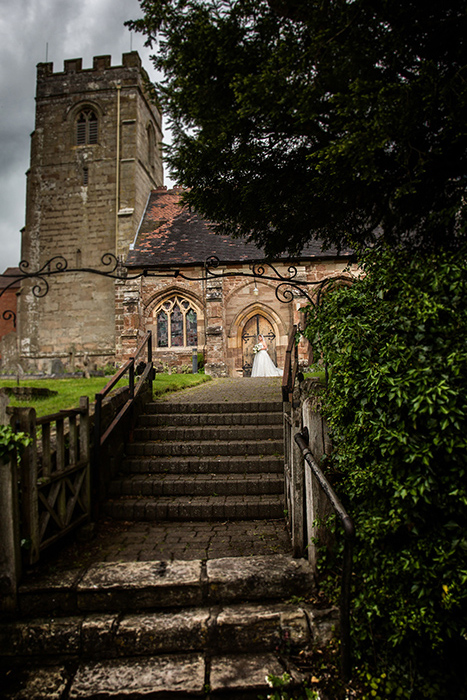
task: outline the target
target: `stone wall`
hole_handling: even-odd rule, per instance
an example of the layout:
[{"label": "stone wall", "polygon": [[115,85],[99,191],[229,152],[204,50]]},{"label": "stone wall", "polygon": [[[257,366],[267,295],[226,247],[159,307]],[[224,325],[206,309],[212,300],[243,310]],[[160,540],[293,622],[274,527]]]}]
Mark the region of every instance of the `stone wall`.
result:
[{"label": "stone wall", "polygon": [[19,356],[17,348],[17,332],[12,332],[0,338],[0,371],[2,374],[9,373],[17,373],[19,370]]},{"label": "stone wall", "polygon": [[[147,330],[152,330],[154,341],[154,363],[176,368],[182,365],[192,365],[192,347],[157,348],[157,330],[154,312],[163,299],[178,295],[189,299],[196,308],[198,317],[198,349],[205,356],[205,372],[214,376],[242,376],[246,350],[243,335],[247,324],[257,315],[264,319],[274,336],[274,352],[278,366],[283,368],[289,333],[293,325],[304,322],[303,309],[309,303],[303,295],[294,295],[291,303],[282,303],[276,296],[277,282],[260,278],[245,277],[241,274],[252,274],[251,265],[227,265],[216,269],[216,274],[229,273],[227,277],[213,277],[203,281],[204,267],[183,268],[182,273],[187,279],[158,271],[151,278],[151,272],[137,280],[118,283],[117,303],[117,335],[121,337],[117,349],[117,360],[121,362],[129,357],[138,336]],[[347,263],[331,258],[325,261],[307,261],[300,266],[299,273],[305,281],[319,281],[329,276],[341,275]],[[300,361],[304,365],[310,364],[309,343],[301,342],[299,346]],[[287,264],[280,263],[276,267],[283,276],[287,275]]]},{"label": "stone wall", "polygon": [[[110,56],[95,57],[92,69],[82,69],[81,59],[65,61],[64,71],[54,73],[52,63],[39,64],[37,70],[36,122],[31,144],[31,164],[27,181],[26,224],[22,240],[22,258],[29,261],[30,270],[38,269],[55,256],[64,256],[70,268],[88,267],[106,270],[100,259],[108,252],[123,257],[133,240],[145,206],[148,191],[162,183],[161,138],[161,115],[145,93],[145,75],[137,52],[123,54],[122,66],[111,66]],[[50,291],[39,299],[32,292],[35,281],[23,284],[20,306],[20,352],[25,371],[32,369],[49,371],[53,358],[60,358],[68,370],[72,357],[76,369],[84,365],[85,358],[90,369],[115,360],[115,284],[113,280],[83,273],[72,273],[48,278]],[[98,118],[98,142],[77,145],[76,134],[78,116],[83,109],[91,109]],[[154,154],[150,154],[148,148],[148,128],[154,133]]]}]

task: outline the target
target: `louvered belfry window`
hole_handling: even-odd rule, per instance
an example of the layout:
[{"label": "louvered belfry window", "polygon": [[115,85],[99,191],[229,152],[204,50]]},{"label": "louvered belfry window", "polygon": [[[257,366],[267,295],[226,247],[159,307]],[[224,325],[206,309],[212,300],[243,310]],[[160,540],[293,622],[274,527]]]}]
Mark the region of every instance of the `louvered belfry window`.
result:
[{"label": "louvered belfry window", "polygon": [[79,114],[76,123],[76,144],[80,145],[97,144],[98,140],[98,120],[94,111],[90,109],[84,109]]}]

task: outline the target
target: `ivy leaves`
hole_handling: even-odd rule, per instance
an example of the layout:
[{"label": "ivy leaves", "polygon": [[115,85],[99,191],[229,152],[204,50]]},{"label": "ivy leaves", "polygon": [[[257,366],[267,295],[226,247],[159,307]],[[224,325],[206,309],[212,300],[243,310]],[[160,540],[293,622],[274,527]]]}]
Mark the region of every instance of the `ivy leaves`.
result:
[{"label": "ivy leaves", "polygon": [[450,637],[461,642],[467,630],[467,433],[465,426],[467,411],[467,309],[464,302],[467,283],[466,252],[411,255],[402,249],[392,250],[382,245],[366,252],[362,261],[363,272],[351,288],[340,289],[326,295],[321,306],[311,318],[305,334],[330,367],[325,407],[333,435],[333,468],[339,479],[336,485],[356,523],[359,541],[356,551],[356,615],[360,653],[365,655],[365,641],[371,633],[380,661],[396,653],[412,655],[421,669],[435,648],[442,651]]},{"label": "ivy leaves", "polygon": [[0,459],[4,460],[8,458],[11,452],[17,448],[21,448],[30,444],[31,438],[22,432],[15,432],[10,426],[0,425]]}]

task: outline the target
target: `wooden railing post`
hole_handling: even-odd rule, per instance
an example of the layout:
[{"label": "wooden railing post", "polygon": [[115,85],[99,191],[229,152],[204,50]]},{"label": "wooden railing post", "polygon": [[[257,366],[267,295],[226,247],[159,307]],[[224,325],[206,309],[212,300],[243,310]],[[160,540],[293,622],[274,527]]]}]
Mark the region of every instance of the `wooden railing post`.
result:
[{"label": "wooden railing post", "polygon": [[147,355],[147,359],[148,363],[152,362],[152,331],[148,331],[148,343],[147,348],[148,346]]},{"label": "wooden railing post", "polygon": [[[149,365],[152,363],[153,356],[152,339],[152,331],[148,331],[148,355],[147,360]],[[153,368],[148,379],[149,384],[150,388],[150,395],[152,401],[153,391],[153,387],[154,375],[155,373]]]},{"label": "wooden railing post", "polygon": [[102,393],[96,393],[95,398],[94,427],[94,434],[93,455],[90,482],[92,505],[92,512],[93,520],[97,519],[99,510],[100,460],[101,449],[100,447],[102,427],[102,402],[103,398]]},{"label": "wooden railing post", "polygon": [[301,407],[295,408],[292,403],[291,412],[291,435],[290,439],[291,447],[291,498],[292,506],[291,529],[291,535],[293,552],[293,556],[298,558],[303,556],[305,552],[305,504],[304,500],[305,488],[305,483],[304,464],[300,449],[291,437],[301,429]]},{"label": "wooden railing post", "polygon": [[17,469],[16,456],[0,459],[0,588],[1,592],[0,599],[0,611],[5,614],[11,614],[15,612],[17,604],[17,589],[21,574],[21,561],[19,523],[19,508],[17,482]]},{"label": "wooden railing post", "polygon": [[130,358],[129,373],[129,393],[130,399],[134,399],[135,379],[135,363],[134,358]]},{"label": "wooden railing post", "polygon": [[[292,354],[295,343],[295,337],[297,330],[297,326],[294,324],[289,335],[286,352],[283,376],[282,385],[282,400],[287,403],[292,402],[292,398],[296,369],[294,370],[292,359]],[[298,350],[296,349],[294,356],[298,361]]]},{"label": "wooden railing post", "polygon": [[15,408],[14,417],[16,429],[25,433],[31,437],[31,442],[29,446],[25,447],[21,454],[21,476],[22,534],[25,541],[25,558],[28,564],[35,564],[39,558],[39,545],[40,541],[39,528],[38,500],[37,481],[38,476],[37,461],[36,424],[36,413],[34,408]]},{"label": "wooden railing post", "polygon": [[[56,421],[56,471],[57,473],[64,470],[65,466],[65,442],[64,419],[58,418]],[[58,507],[58,515],[63,528],[66,520],[66,498],[65,483],[60,480],[58,488],[60,489],[57,501]]]},{"label": "wooden railing post", "polygon": [[86,509],[89,515],[89,521],[91,518],[91,472],[90,461],[91,457],[90,448],[90,427],[89,404],[89,399],[86,395],[80,398],[79,440],[79,453],[80,461],[86,461],[87,463],[83,498]]}]

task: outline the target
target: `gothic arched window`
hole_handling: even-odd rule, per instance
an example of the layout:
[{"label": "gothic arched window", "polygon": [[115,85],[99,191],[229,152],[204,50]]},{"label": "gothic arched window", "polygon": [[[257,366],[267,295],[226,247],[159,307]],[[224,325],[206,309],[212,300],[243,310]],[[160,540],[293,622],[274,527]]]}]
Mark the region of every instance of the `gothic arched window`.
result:
[{"label": "gothic arched window", "polygon": [[155,308],[153,315],[156,325],[157,347],[162,348],[167,347],[196,347],[198,342],[197,321],[198,319],[197,312],[190,300],[178,295],[175,295],[165,300]]},{"label": "gothic arched window", "polygon": [[80,145],[97,144],[98,140],[98,120],[95,112],[91,109],[83,109],[78,114],[76,122],[76,144]]}]

